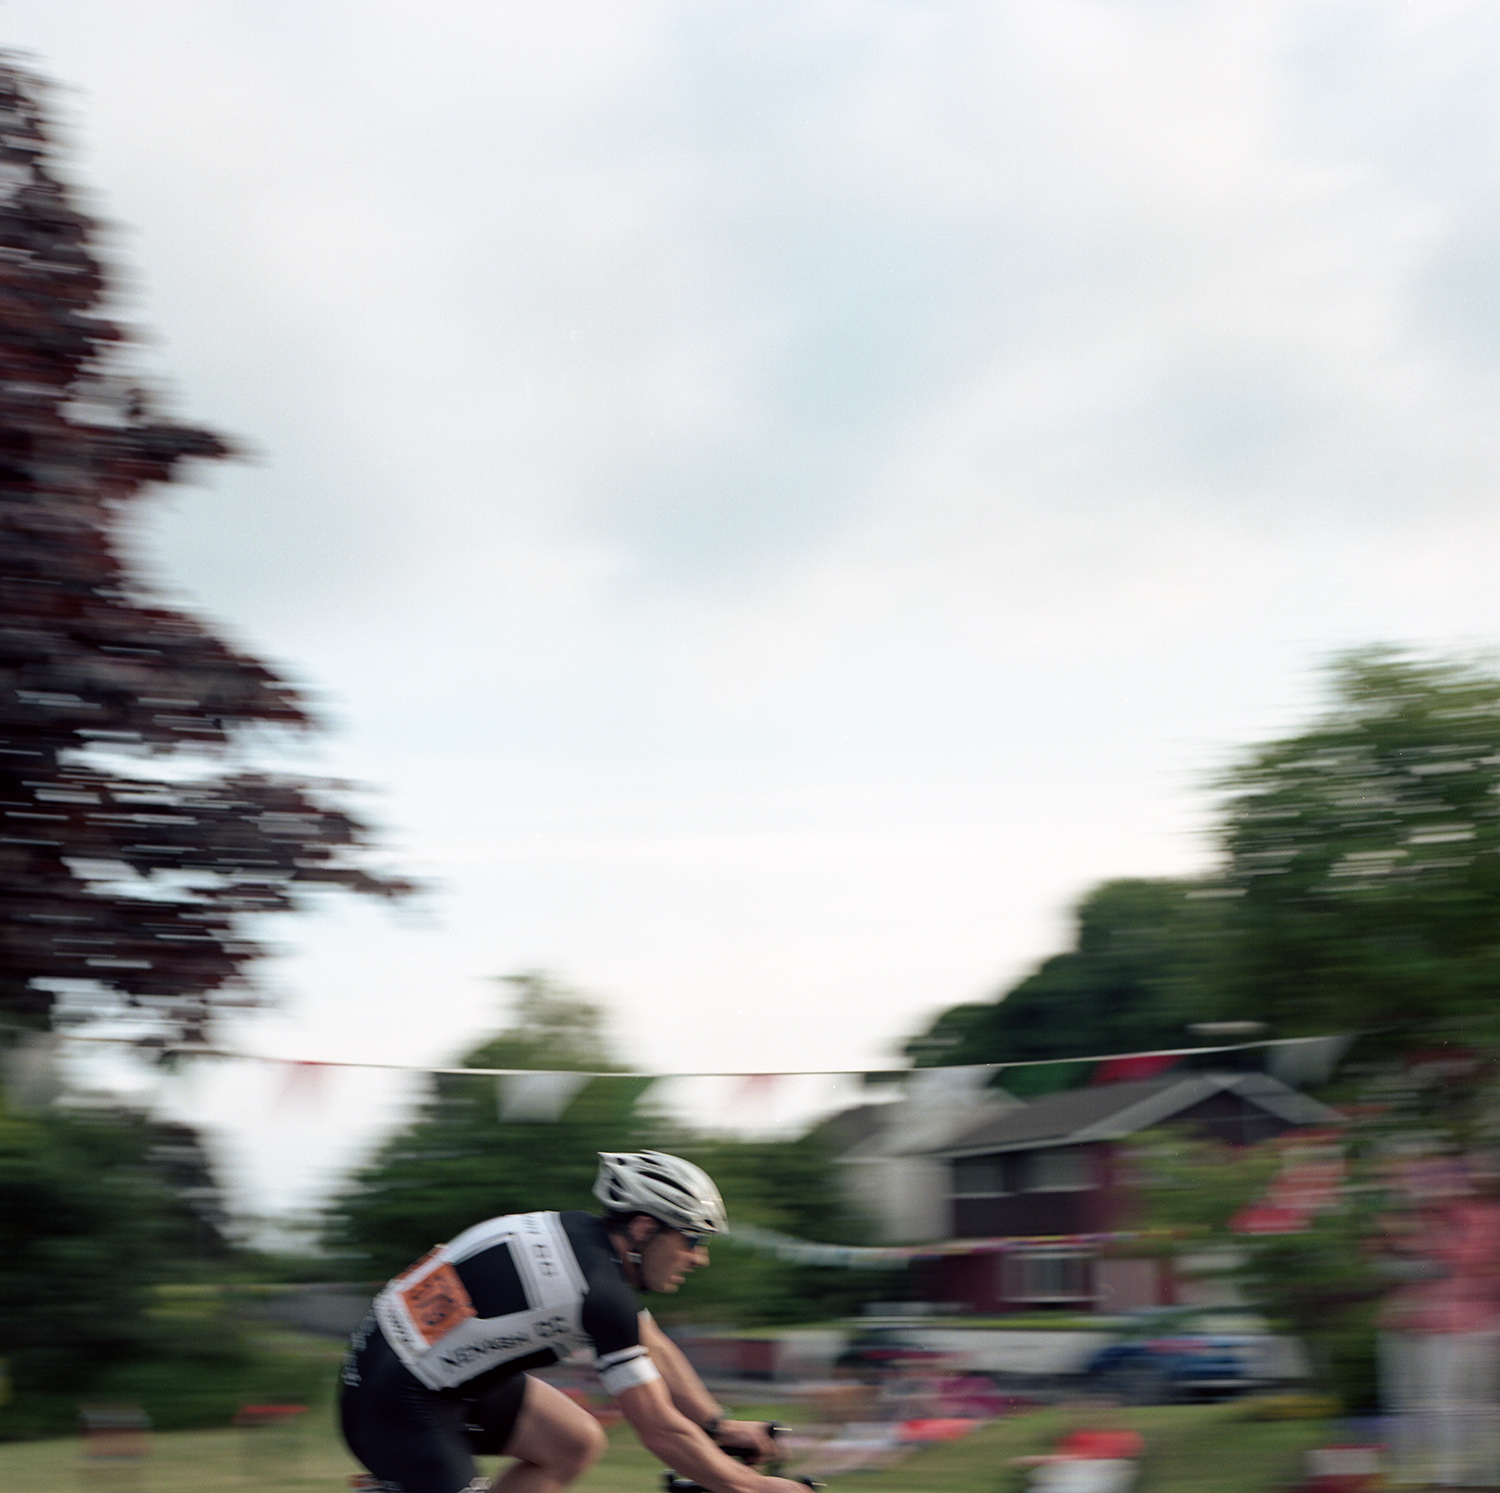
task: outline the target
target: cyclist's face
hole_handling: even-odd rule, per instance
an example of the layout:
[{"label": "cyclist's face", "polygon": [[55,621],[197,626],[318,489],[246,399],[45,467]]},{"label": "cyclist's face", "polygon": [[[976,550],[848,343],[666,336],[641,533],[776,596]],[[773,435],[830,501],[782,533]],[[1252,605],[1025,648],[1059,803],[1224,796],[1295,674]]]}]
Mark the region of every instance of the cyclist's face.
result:
[{"label": "cyclist's face", "polygon": [[646,1287],[655,1292],[672,1292],[679,1288],[688,1273],[709,1263],[708,1247],[700,1243],[691,1243],[680,1231],[664,1228],[641,1249],[641,1269]]}]

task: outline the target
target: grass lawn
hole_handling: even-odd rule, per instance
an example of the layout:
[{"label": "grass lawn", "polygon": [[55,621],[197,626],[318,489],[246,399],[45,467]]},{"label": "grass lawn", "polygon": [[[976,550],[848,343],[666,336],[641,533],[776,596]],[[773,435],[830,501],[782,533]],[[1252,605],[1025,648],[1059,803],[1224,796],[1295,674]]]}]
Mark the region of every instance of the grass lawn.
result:
[{"label": "grass lawn", "polygon": [[[1328,1439],[1328,1423],[1311,1421],[1247,1421],[1242,1403],[1121,1408],[1117,1420],[1140,1431],[1147,1443],[1137,1487],[1144,1493],[1258,1493],[1283,1488],[1299,1478],[1304,1450]],[[1026,1475],[1005,1465],[1012,1456],[1047,1451],[1061,1433],[1065,1412],[1050,1409],[997,1421],[959,1441],[935,1446],[887,1470],[838,1478],[837,1493],[1020,1493]]]},{"label": "grass lawn", "polygon": [[[271,1431],[219,1430],[157,1434],[143,1465],[86,1465],[77,1439],[0,1445],[0,1488],[6,1493],[232,1493],[336,1493],[356,1468],[336,1437],[329,1409],[313,1409],[294,1437]],[[1327,1423],[1311,1421],[1254,1422],[1243,1419],[1243,1406],[1231,1402],[1223,1405],[1147,1407],[1120,1411],[1121,1420],[1141,1430],[1148,1444],[1140,1487],[1143,1493],[1252,1493],[1284,1487],[1298,1476],[1302,1450],[1327,1438]],[[928,1448],[889,1470],[840,1477],[834,1493],[1020,1493],[1021,1476],[1005,1466],[1007,1457],[1046,1449],[1057,1436],[1063,1412],[1047,1410],[996,1422],[960,1441]],[[579,1486],[580,1493],[657,1493],[661,1466],[638,1446],[626,1428],[615,1429],[607,1455]]]}]

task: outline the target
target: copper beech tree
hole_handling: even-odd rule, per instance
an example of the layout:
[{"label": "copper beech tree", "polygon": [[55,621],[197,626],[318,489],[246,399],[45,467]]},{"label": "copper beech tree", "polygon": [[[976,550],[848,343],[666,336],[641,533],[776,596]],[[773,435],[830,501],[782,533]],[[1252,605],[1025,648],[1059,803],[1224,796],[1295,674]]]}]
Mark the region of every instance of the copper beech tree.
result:
[{"label": "copper beech tree", "polygon": [[0,55],[0,1022],[42,1027],[70,992],[101,1015],[131,1009],[153,1018],[142,1027],[171,1042],[203,1043],[219,1006],[248,1000],[243,974],[260,950],[244,929],[247,917],[295,909],[308,889],[328,886],[392,897],[409,887],[369,869],[369,829],[341,806],[334,786],[247,769],[236,749],[253,728],[316,729],[299,692],[264,664],[229,645],[194,615],[164,604],[131,568],[120,540],[135,511],[156,485],[178,479],[185,463],[230,454],[220,436],[164,417],[123,372],[123,331],[104,314],[108,280],[95,246],[97,227],[77,206],[56,169],[41,80]]}]

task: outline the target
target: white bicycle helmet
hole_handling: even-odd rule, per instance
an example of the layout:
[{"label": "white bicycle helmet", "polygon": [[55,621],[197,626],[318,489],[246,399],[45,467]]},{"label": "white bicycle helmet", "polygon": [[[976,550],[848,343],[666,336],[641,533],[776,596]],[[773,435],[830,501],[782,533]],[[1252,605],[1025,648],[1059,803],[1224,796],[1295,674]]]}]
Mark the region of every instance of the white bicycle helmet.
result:
[{"label": "white bicycle helmet", "polygon": [[600,1169],[592,1192],[612,1212],[643,1212],[669,1227],[689,1233],[711,1235],[724,1232],[728,1221],[720,1192],[705,1172],[691,1162],[660,1152],[648,1150],[637,1153],[600,1153]]}]

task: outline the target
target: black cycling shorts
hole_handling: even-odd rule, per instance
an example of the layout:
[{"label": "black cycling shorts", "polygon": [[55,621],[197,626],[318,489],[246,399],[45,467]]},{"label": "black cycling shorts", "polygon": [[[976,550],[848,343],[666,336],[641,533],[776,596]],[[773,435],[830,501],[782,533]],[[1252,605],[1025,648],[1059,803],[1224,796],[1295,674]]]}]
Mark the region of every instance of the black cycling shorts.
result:
[{"label": "black cycling shorts", "polygon": [[340,1411],[342,1435],[356,1458],[393,1493],[463,1493],[472,1486],[487,1487],[473,1456],[502,1454],[514,1430],[529,1380],[520,1371],[494,1381],[487,1376],[471,1396],[463,1388],[438,1392],[425,1387],[407,1370],[372,1319],[356,1335],[344,1367]]}]

